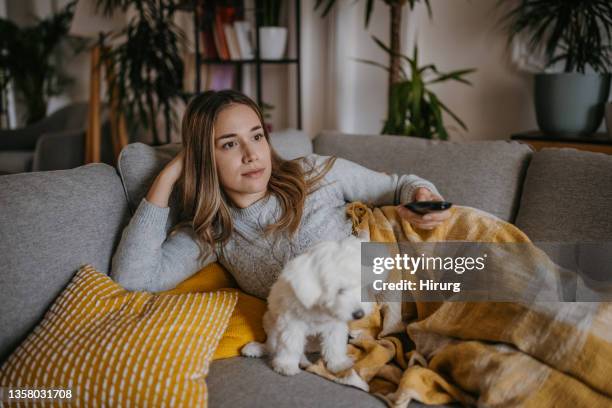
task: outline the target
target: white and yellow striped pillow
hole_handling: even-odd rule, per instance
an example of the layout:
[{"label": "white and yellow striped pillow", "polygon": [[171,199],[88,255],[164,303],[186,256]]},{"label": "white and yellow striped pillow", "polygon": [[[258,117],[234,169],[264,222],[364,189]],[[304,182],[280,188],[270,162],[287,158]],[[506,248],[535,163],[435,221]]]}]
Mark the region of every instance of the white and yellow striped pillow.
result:
[{"label": "white and yellow striped pillow", "polygon": [[85,265],[80,269],[64,291],[55,301],[41,322],[0,368],[0,387],[30,389],[71,389],[72,404],[80,406],[207,406],[207,392],[205,380],[213,354],[226,329],[238,298],[237,291],[233,289],[221,290],[215,292],[174,294],[164,293],[129,292],[90,265]]}]

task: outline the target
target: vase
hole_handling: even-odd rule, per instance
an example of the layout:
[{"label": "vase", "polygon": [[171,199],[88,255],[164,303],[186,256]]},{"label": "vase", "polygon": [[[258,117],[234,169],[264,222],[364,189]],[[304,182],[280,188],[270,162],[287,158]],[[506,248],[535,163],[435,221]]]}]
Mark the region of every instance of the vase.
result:
[{"label": "vase", "polygon": [[607,101],[610,89],[610,74],[555,73],[557,74],[537,74],[535,78],[535,93],[534,97],[537,123],[541,131],[548,135],[560,137],[574,137],[594,134],[601,123],[604,113],[605,102]]},{"label": "vase", "polygon": [[259,28],[260,46],[260,58],[263,59],[275,60],[282,59],[284,56],[287,43],[287,27],[264,26]]}]

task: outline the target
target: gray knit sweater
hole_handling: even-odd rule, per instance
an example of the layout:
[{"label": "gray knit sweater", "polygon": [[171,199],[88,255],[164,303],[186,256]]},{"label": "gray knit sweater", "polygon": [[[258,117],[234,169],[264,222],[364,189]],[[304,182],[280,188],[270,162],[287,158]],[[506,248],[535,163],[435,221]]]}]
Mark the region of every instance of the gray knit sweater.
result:
[{"label": "gray knit sweater", "polygon": [[[171,237],[167,235],[166,224],[170,208],[162,208],[150,203],[144,197],[124,230],[118,247],[112,259],[111,277],[128,290],[157,292],[172,288],[208,264],[217,261],[231,273],[242,290],[257,297],[266,298],[270,288],[277,278],[286,262],[318,242],[325,240],[340,240],[352,234],[352,222],[346,215],[345,205],[349,202],[360,201],[373,205],[395,205],[412,201],[414,190],[418,187],[426,187],[435,193],[439,194],[433,184],[415,175],[400,175],[377,172],[347,160],[338,158],[329,172],[319,183],[322,187],[306,197],[302,219],[297,232],[290,240],[286,234],[263,236],[264,227],[278,220],[281,215],[281,209],[277,197],[272,194],[255,202],[247,208],[230,207],[234,228],[230,239],[222,249],[219,243],[203,262],[198,260],[199,248],[195,241],[195,233],[191,227],[184,227]],[[312,154],[301,159],[302,167],[322,166],[328,157]]]}]

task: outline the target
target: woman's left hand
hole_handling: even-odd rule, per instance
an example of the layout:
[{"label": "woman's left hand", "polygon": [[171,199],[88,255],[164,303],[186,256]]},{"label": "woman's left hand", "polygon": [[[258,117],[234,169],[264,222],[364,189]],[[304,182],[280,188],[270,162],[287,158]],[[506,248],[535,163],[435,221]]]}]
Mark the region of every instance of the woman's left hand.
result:
[{"label": "woman's left hand", "polygon": [[[437,211],[422,215],[414,212],[410,210],[402,205],[398,205],[396,209],[400,217],[419,229],[429,230],[433,229],[446,220],[452,215],[449,209],[441,211]],[[414,201],[443,201],[443,198],[424,187],[420,187],[415,190],[414,197]]]}]

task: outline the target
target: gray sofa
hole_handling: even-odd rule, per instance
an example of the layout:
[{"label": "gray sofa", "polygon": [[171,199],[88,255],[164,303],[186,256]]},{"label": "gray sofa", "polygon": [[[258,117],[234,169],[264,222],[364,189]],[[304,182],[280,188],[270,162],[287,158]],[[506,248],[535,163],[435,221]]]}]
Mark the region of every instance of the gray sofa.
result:
[{"label": "gray sofa", "polygon": [[[566,149],[547,149],[537,152],[518,142],[490,141],[462,143],[435,141],[393,136],[342,134],[325,130],[312,143],[301,133],[272,134],[272,143],[283,157],[292,158],[313,152],[324,155],[336,155],[380,171],[417,174],[434,182],[446,199],[456,203],[480,208],[515,224],[536,241],[612,241],[612,156]],[[105,164],[91,164],[74,169],[0,176],[0,328],[0,363],[25,338],[82,264],[90,263],[100,271],[108,272],[112,255],[122,232],[140,198],[145,194],[154,176],[177,151],[179,145],[168,145],[155,148],[134,142],[123,149],[117,169]],[[211,406],[256,407],[280,406],[383,407],[382,401],[362,391],[333,383],[310,373],[302,373],[290,379],[276,374],[260,360],[237,357],[213,362],[208,380]]]},{"label": "gray sofa", "polygon": [[[87,126],[88,102],[76,102],[58,110],[34,124],[16,129],[0,129],[0,174],[11,174],[15,173],[70,169],[84,164],[85,141]],[[101,139],[100,154],[102,163],[114,165],[115,161],[111,137],[111,129],[109,119],[109,111],[106,104],[102,104],[100,113],[101,131]],[[138,141],[142,140],[139,133],[134,136],[133,140]]]}]

